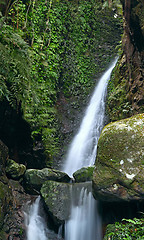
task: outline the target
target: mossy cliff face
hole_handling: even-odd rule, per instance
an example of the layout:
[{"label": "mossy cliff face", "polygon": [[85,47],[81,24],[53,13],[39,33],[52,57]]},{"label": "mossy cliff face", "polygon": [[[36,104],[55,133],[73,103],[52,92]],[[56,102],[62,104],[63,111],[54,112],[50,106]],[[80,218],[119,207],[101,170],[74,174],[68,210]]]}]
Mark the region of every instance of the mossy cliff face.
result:
[{"label": "mossy cliff face", "polygon": [[143,0],[128,0],[126,1],[121,1],[123,6],[124,22],[124,33],[122,39],[122,51],[121,56],[118,63],[117,68],[110,84],[109,83],[108,110],[111,120],[116,120],[131,116],[132,114],[141,113],[144,111],[143,102],[144,104],[144,87],[143,83],[144,77],[144,4]]},{"label": "mossy cliff face", "polygon": [[96,167],[94,171],[93,180],[93,190],[95,198],[100,199],[104,201],[117,201],[126,200],[124,201],[144,199],[144,178],[143,180],[144,172],[144,144],[143,146],[144,138],[144,114],[140,114],[130,118],[108,124],[103,130],[99,139],[98,145],[98,149],[96,163]]},{"label": "mossy cliff face", "polygon": [[[8,17],[6,22],[2,22],[7,16],[2,16],[0,23],[1,30],[0,33],[0,80],[1,84],[0,99],[0,133],[2,141],[10,148],[10,157],[20,163],[26,163],[28,168],[41,168],[50,166],[55,167],[58,163],[59,159],[64,155],[69,142],[81,119],[80,115],[88,100],[88,95],[92,92],[98,78],[108,65],[116,53],[115,47],[119,41],[122,28],[119,15],[115,18],[116,9],[107,6],[103,6],[102,2],[93,0],[70,1],[64,0],[60,1],[42,0],[34,1],[34,4],[19,0],[19,2],[14,2],[11,7],[6,3],[5,5]],[[115,32],[115,37],[113,38],[113,32]],[[3,15],[5,11],[1,11]]]}]

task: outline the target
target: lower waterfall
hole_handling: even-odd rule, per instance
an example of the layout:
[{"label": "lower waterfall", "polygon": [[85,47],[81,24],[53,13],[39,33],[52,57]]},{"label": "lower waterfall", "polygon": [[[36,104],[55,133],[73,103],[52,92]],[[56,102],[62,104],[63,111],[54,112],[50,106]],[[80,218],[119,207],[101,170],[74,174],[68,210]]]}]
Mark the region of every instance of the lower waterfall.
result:
[{"label": "lower waterfall", "polygon": [[43,218],[39,215],[39,209],[40,195],[36,200],[30,207],[30,208],[27,215],[27,213],[24,214],[26,215],[25,218],[26,223],[25,224],[27,228],[27,240],[46,240],[48,239],[46,235],[46,225]]},{"label": "lower waterfall", "polygon": [[[96,212],[97,207],[97,203],[94,199],[91,192],[86,188],[82,187],[82,188],[79,193],[79,199],[77,204],[73,202],[72,205],[71,212],[71,216],[69,220],[65,222],[65,239],[68,240],[93,240],[97,240],[101,239],[101,222],[100,218]],[[75,199],[75,196],[73,196],[73,199]],[[90,187],[90,182],[89,185]]]},{"label": "lower waterfall", "polygon": [[[68,152],[67,157],[63,171],[72,177],[73,173],[79,169],[85,166],[93,166],[96,158],[97,145],[99,136],[104,125],[105,105],[106,88],[111,75],[112,71],[116,64],[117,60],[115,60],[108,69],[103,75],[100,79],[95,89],[91,99],[88,107],[86,111],[79,130],[71,144]],[[97,202],[92,195],[92,191],[87,189],[87,187],[82,187],[81,190],[78,188],[77,204],[75,198],[75,194],[72,190],[72,202],[70,219],[65,222],[64,239],[67,240],[102,240],[101,227],[101,219],[98,213]],[[42,217],[40,217],[38,212],[40,197],[38,197],[36,201],[30,208],[29,214],[26,214],[27,240],[45,240],[49,239],[49,231]],[[55,239],[62,238],[58,235]],[[91,190],[91,181],[89,184]]]}]

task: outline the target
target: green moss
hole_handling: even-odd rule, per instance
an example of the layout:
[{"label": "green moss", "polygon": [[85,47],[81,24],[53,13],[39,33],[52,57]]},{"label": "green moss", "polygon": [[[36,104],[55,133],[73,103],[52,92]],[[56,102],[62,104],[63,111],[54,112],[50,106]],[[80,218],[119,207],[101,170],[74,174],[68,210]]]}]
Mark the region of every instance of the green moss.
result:
[{"label": "green moss", "polygon": [[82,168],[74,173],[73,176],[76,182],[82,182],[91,181],[92,179],[94,167],[85,167],[83,168]]},{"label": "green moss", "polygon": [[69,218],[68,217],[70,213],[71,199],[70,194],[71,190],[70,192],[71,187],[70,184],[64,183],[60,183],[53,181],[48,181],[43,184],[43,185],[40,192],[41,192],[42,197],[46,205],[47,210],[48,212],[52,217],[56,225],[60,225],[60,224],[64,223],[65,220]]},{"label": "green moss", "polygon": [[128,95],[128,86],[127,88],[128,80],[128,73],[126,61],[125,56],[121,55],[124,56],[120,58],[114,71],[108,85],[107,105],[106,105],[108,116],[109,114],[110,121],[114,121],[118,120],[123,119],[132,115],[132,107],[131,103],[128,98],[127,93]]},{"label": "green moss", "polygon": [[18,179],[22,176],[23,176],[26,170],[26,166],[25,165],[16,163],[14,160],[9,159],[7,162],[6,167],[6,169],[5,170],[9,177],[10,177],[14,179]]},{"label": "green moss", "polygon": [[101,135],[98,142],[98,146],[96,163],[96,167],[94,171],[93,182],[94,180],[95,190],[96,191],[95,195],[97,195],[97,190],[100,192],[98,193],[103,195],[101,190],[105,188],[105,193],[107,197],[113,196],[113,199],[119,198],[126,199],[135,199],[143,197],[144,192],[143,191],[144,187],[143,183],[143,177],[144,170],[143,166],[144,154],[143,140],[144,136],[144,128],[142,128],[144,120],[144,114],[140,114],[132,117],[108,124],[102,131]]},{"label": "green moss", "polygon": [[[63,145],[64,135],[61,129],[63,117],[63,111],[58,110],[60,96],[63,95],[66,101],[63,104],[69,104],[77,102],[77,105],[71,107],[71,109],[76,108],[79,112],[85,104],[88,96],[91,92],[96,83],[95,79],[103,72],[116,53],[115,47],[120,39],[121,29],[122,31],[121,16],[114,18],[115,11],[98,3],[94,0],[76,2],[63,0],[61,1],[53,1],[37,0],[31,6],[21,1],[12,5],[8,15],[7,24],[3,24],[2,32],[0,34],[0,66],[2,74],[0,77],[1,88],[0,95],[0,100],[8,102],[17,111],[23,112],[24,119],[30,124],[34,146],[37,142],[42,141],[45,150],[47,165],[52,165],[54,159],[59,157]],[[69,110],[67,108],[66,113],[70,122],[74,122],[73,109],[68,117]],[[115,38],[111,37],[115,31]],[[15,13],[18,6],[18,14]],[[27,15],[27,21],[24,20]]]},{"label": "green moss", "polygon": [[0,231],[0,240],[7,240],[7,235],[4,231]]}]

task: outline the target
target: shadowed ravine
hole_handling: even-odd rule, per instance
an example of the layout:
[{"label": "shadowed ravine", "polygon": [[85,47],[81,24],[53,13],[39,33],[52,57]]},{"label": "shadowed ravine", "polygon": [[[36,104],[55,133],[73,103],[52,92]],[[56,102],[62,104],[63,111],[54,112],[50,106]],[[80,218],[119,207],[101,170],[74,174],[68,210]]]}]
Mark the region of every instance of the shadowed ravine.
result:
[{"label": "shadowed ravine", "polygon": [[[73,173],[77,170],[85,166],[90,166],[94,164],[96,158],[96,154],[98,139],[100,135],[102,129],[104,125],[105,105],[105,101],[107,85],[111,75],[112,71],[117,61],[116,59],[110,66],[100,79],[95,89],[82,121],[80,128],[78,132],[74,138],[71,144],[68,152],[67,157],[63,171],[72,177]],[[101,240],[101,221],[97,209],[97,203],[94,199],[91,192],[85,188],[81,188],[81,190],[78,189],[78,193],[79,195],[77,203],[75,203],[75,194],[72,190],[72,198],[71,215],[69,220],[65,224],[65,233],[64,240]],[[44,226],[41,226],[42,222],[41,220],[39,224],[35,224],[36,222],[38,210],[38,202],[36,202],[37,208],[33,207],[33,212],[32,209],[29,213],[29,223],[27,226],[27,240],[39,240],[39,239],[43,240],[47,239]],[[31,232],[38,233],[37,238],[33,238],[35,237]]]}]

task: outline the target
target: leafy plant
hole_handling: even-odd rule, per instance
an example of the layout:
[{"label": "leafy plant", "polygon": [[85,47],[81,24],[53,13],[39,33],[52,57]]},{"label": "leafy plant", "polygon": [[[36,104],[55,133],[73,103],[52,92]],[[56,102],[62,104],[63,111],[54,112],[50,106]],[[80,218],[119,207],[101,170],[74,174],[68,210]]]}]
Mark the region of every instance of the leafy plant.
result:
[{"label": "leafy plant", "polygon": [[143,217],[142,219],[133,218],[135,219],[123,219],[121,223],[117,222],[113,225],[108,225],[107,228],[106,234],[104,238],[106,240],[116,240],[118,239],[133,240],[135,239],[140,240],[144,239],[144,221]]}]

